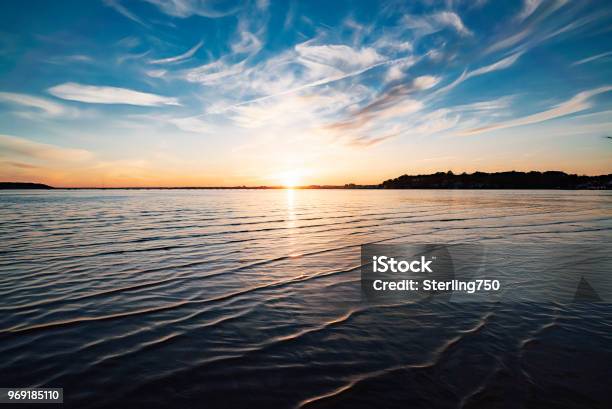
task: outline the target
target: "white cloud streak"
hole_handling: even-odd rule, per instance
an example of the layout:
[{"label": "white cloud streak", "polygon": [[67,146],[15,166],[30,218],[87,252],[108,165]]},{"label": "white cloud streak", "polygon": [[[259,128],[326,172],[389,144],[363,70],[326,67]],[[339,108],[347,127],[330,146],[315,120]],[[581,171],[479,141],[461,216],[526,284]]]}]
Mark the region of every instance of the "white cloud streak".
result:
[{"label": "white cloud streak", "polygon": [[186,18],[195,15],[210,18],[218,18],[234,14],[241,9],[241,5],[237,5],[233,4],[225,7],[214,7],[217,3],[204,0],[144,0],[158,7],[163,12],[173,17]]},{"label": "white cloud streak", "polygon": [[291,88],[275,93],[252,99],[235,104],[234,107],[261,101],[285,95],[291,94],[311,88],[325,85],[352,77],[360,75],[372,69],[383,65],[387,65],[406,60],[405,58],[394,60],[384,61],[350,72],[344,73],[340,73],[326,77]]},{"label": "white cloud streak", "polygon": [[592,103],[588,100],[595,96],[607,92],[612,91],[612,85],[581,92],[570,99],[550,109],[534,114],[517,118],[507,121],[491,124],[480,127],[470,129],[462,132],[463,135],[471,135],[489,131],[533,124],[561,117],[586,110],[592,108]]},{"label": "white cloud streak", "polygon": [[606,52],[589,57],[575,62],[572,64],[573,66],[580,65],[591,62],[608,57],[612,55],[612,51],[608,51],[610,52]]},{"label": "white cloud streak", "polygon": [[4,92],[0,92],[0,102],[3,102],[21,106],[30,108],[34,108],[49,116],[55,117],[63,115],[67,113],[67,109],[61,104],[49,100],[45,98],[37,97],[25,94]]},{"label": "white cloud streak", "polygon": [[467,73],[466,79],[495,71],[502,70],[508,68],[514,64],[518,60],[523,53],[519,52],[514,54],[500,60],[494,63],[474,70]]},{"label": "white cloud streak", "polygon": [[448,11],[444,11],[436,14],[432,16],[433,20],[443,26],[451,27],[460,34],[464,36],[472,35],[472,33],[464,24],[460,17],[456,13]]},{"label": "white cloud streak", "polygon": [[452,82],[436,90],[428,97],[433,98],[442,94],[449,92],[467,79],[482,75],[499,70],[507,69],[515,63],[522,54],[520,52],[509,56],[489,65],[481,67],[471,71],[465,71]]},{"label": "white cloud streak", "polygon": [[123,88],[103,86],[86,85],[75,83],[65,83],[48,89],[49,93],[59,98],[69,100],[88,103],[103,104],[121,104],[145,106],[181,105],[176,98],[162,96]]},{"label": "white cloud streak", "polygon": [[439,83],[440,79],[441,78],[429,75],[423,75],[425,76],[420,76],[414,79],[413,84],[415,88],[416,89],[421,90],[425,90],[433,87]]},{"label": "white cloud streak", "polygon": [[104,0],[104,2],[107,6],[112,8],[122,15],[131,20],[145,27],[148,27],[148,25],[133,13],[120,3],[120,0]]},{"label": "white cloud streak", "polygon": [[539,7],[542,2],[542,0],[524,0],[522,9],[521,10],[517,16],[517,19],[521,21],[524,20],[534,13],[538,7]]},{"label": "white cloud streak", "polygon": [[442,30],[446,28],[449,28],[455,31],[462,36],[469,36],[473,34],[464,24],[461,18],[456,13],[449,11],[440,12],[428,15],[405,15],[402,20],[402,24],[407,28],[412,30],[420,36],[431,34]]},{"label": "white cloud streak", "polygon": [[325,74],[330,73],[347,73],[365,68],[380,62],[384,59],[374,48],[366,47],[357,49],[344,45],[313,45],[308,42],[299,44],[294,48],[298,55],[297,60],[305,66],[307,66],[313,70],[319,70]]},{"label": "white cloud streak", "polygon": [[151,64],[169,64],[181,62],[190,58],[202,47],[204,41],[200,41],[193,47],[186,52],[176,56],[158,59],[148,61]]}]

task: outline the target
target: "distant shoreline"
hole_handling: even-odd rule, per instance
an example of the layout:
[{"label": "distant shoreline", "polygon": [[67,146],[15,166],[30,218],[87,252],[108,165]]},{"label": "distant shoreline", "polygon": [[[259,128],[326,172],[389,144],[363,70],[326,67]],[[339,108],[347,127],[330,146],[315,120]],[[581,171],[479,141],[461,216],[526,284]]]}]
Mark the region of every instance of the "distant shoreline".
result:
[{"label": "distant shoreline", "polygon": [[518,172],[514,171],[490,173],[480,172],[456,174],[450,171],[423,175],[403,175],[397,178],[387,180],[377,185],[361,185],[352,183],[343,185],[313,185],[289,187],[283,186],[215,186],[161,187],[54,187],[40,183],[20,182],[0,182],[0,190],[46,190],[50,189],[65,190],[274,190],[282,189],[353,190],[363,189],[374,190],[394,190],[415,189],[438,190],[608,190],[612,189],[612,174],[593,176],[570,174],[558,171],[552,171],[540,172],[536,171],[526,172]]},{"label": "distant shoreline", "polygon": [[94,187],[54,187],[50,189],[20,188],[9,189],[0,187],[0,191],[7,191],[11,190],[18,191],[37,191],[42,190],[65,191],[88,190],[188,190],[374,190],[387,191],[410,190],[478,190],[482,191],[503,190],[518,190],[533,191],[537,190],[560,191],[601,191],[612,190],[612,188],[607,187],[564,188],[383,188],[377,187],[365,188],[346,188],[342,186],[338,187],[245,187],[114,187],[110,188]]},{"label": "distant shoreline", "polygon": [[48,189],[34,188],[5,188],[0,186],[0,190],[51,190],[55,191],[78,190],[380,190],[384,191],[395,190],[562,190],[566,191],[571,190],[612,190],[612,187],[600,187],[568,188],[500,188],[492,187],[470,188],[425,187],[417,188],[394,188],[368,187],[359,187],[351,188],[342,186],[334,187],[303,187],[299,186],[293,187],[202,187],[52,187]]}]

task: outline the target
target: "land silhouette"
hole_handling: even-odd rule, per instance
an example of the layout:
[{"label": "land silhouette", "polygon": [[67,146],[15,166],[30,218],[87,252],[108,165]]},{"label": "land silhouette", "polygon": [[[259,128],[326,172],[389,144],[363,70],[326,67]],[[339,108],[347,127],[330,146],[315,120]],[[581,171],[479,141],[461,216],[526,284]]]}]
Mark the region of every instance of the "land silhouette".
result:
[{"label": "land silhouette", "polygon": [[514,171],[490,173],[480,172],[456,174],[450,171],[424,175],[403,175],[397,178],[384,181],[380,187],[387,189],[612,189],[612,174],[596,176],[582,176],[556,171],[537,172],[539,171],[521,172]]},{"label": "land silhouette", "polygon": [[[343,185],[312,185],[295,187],[299,189],[559,189],[574,190],[587,189],[604,190],[612,189],[612,174],[593,176],[570,174],[560,171],[549,171],[541,172],[537,171],[523,172],[514,171],[490,173],[480,172],[455,174],[451,171],[430,174],[414,175],[405,174],[396,178],[387,180],[377,185],[363,185],[351,183]],[[181,187],[117,187],[113,188],[99,187],[65,188],[59,189],[285,189],[285,186],[246,186],[203,186]],[[7,182],[0,182],[0,189],[56,189],[51,186],[39,183]]]},{"label": "land silhouette", "polygon": [[39,183],[21,182],[0,182],[0,189],[6,189],[4,190],[13,189],[54,189],[51,186]]}]

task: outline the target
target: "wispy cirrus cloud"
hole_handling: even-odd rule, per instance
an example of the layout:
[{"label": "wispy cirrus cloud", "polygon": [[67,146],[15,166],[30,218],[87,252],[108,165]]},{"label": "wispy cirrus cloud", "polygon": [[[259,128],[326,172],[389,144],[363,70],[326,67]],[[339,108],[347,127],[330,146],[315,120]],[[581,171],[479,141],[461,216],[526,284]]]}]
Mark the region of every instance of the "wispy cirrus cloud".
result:
[{"label": "wispy cirrus cloud", "polygon": [[572,64],[572,66],[575,66],[584,64],[592,62],[598,60],[602,59],[606,59],[608,57],[612,56],[612,51],[608,51],[610,52],[606,52],[591,56],[577,61]]},{"label": "wispy cirrus cloud", "polygon": [[522,8],[517,16],[517,19],[521,21],[524,20],[533,14],[536,10],[542,3],[542,0],[524,0]]},{"label": "wispy cirrus cloud", "polygon": [[112,8],[122,15],[131,20],[145,27],[150,26],[124,6],[119,0],[104,0],[104,2],[107,6]]},{"label": "wispy cirrus cloud", "polygon": [[510,120],[486,125],[466,130],[460,133],[464,135],[471,135],[484,132],[532,124],[546,121],[576,113],[589,109],[593,106],[591,98],[600,94],[612,91],[612,86],[607,86],[581,92],[570,99],[547,110],[526,116],[515,118]]},{"label": "wispy cirrus cloud", "polygon": [[504,96],[491,100],[479,101],[467,104],[457,105],[450,107],[452,110],[465,112],[474,111],[481,113],[489,111],[500,111],[508,109],[511,105],[516,96],[512,95]]},{"label": "wispy cirrus cloud", "polygon": [[[378,67],[396,64],[408,64],[412,61],[410,57],[389,58],[378,53],[377,49],[370,47],[353,48],[345,44],[332,44],[320,45],[313,41],[296,44],[294,48],[266,61],[251,67],[247,66],[247,59],[235,64],[228,64],[222,59],[202,67],[191,70],[187,73],[187,79],[193,82],[200,82],[207,85],[217,85],[230,91],[239,90],[253,96],[252,98],[238,102],[232,106],[249,104],[301,92],[311,88],[317,88],[340,81],[356,77]],[[230,77],[232,81],[225,81]]]},{"label": "wispy cirrus cloud", "polygon": [[163,12],[173,17],[186,18],[195,15],[210,18],[219,18],[234,14],[244,7],[242,4],[236,1],[214,1],[214,2],[203,0],[144,0],[156,6]]},{"label": "wispy cirrus cloud", "polygon": [[65,83],[47,89],[49,93],[59,98],[74,101],[98,104],[121,104],[145,106],[181,105],[177,98],[169,97],[122,88],[106,86],[85,85],[76,83]]},{"label": "wispy cirrus cloud", "polygon": [[506,69],[512,66],[520,57],[524,53],[518,52],[493,63],[468,72],[465,79],[496,71]]},{"label": "wispy cirrus cloud", "polygon": [[296,61],[306,67],[310,68],[313,76],[324,76],[338,74],[345,74],[362,69],[380,62],[385,59],[373,47],[367,47],[355,48],[340,44],[322,45],[318,45],[308,42],[299,44],[295,47],[296,55]]},{"label": "wispy cirrus cloud", "polygon": [[257,55],[263,46],[263,38],[266,32],[265,25],[266,18],[265,14],[265,10],[258,9],[249,14],[250,19],[244,15],[239,16],[237,25],[228,45],[230,52],[223,55],[218,58],[206,63],[183,71],[180,76],[190,82],[199,83],[206,86],[222,86],[229,78],[236,77],[242,74],[247,70],[249,61]]},{"label": "wispy cirrus cloud", "polygon": [[161,69],[156,69],[154,70],[146,70],[145,72],[147,76],[154,78],[163,78],[168,72],[167,70]]},{"label": "wispy cirrus cloud", "polygon": [[169,64],[181,62],[186,60],[192,57],[203,45],[203,41],[197,42],[197,44],[187,51],[181,54],[176,56],[163,58],[159,59],[150,60],[149,63],[152,64]]},{"label": "wispy cirrus cloud", "polygon": [[402,24],[409,29],[413,30],[418,35],[428,35],[442,30],[446,28],[451,29],[463,36],[470,36],[472,33],[465,25],[459,15],[451,11],[442,11],[427,15],[405,15],[402,20]]},{"label": "wispy cirrus cloud", "polygon": [[435,87],[440,79],[433,76],[421,76],[413,79],[410,83],[393,86],[379,93],[375,97],[367,99],[368,103],[353,112],[347,112],[347,116],[343,119],[324,125],[323,129],[341,139],[346,139],[358,141],[354,146],[369,146],[386,140],[392,137],[399,136],[411,126],[410,117],[417,112],[422,112],[425,107],[425,103],[414,95],[425,90]]},{"label": "wispy cirrus cloud", "polygon": [[234,76],[242,73],[245,68],[245,61],[241,61],[233,63],[227,58],[221,58],[217,60],[188,70],[184,72],[184,78],[190,82],[196,82],[206,86],[207,85],[216,85]]},{"label": "wispy cirrus cloud", "polygon": [[33,108],[47,116],[57,117],[66,114],[69,110],[63,105],[45,98],[25,94],[5,92],[0,92],[0,102],[8,103],[10,104],[28,108]]},{"label": "wispy cirrus cloud", "polygon": [[137,61],[143,60],[145,56],[146,57],[151,53],[151,49],[146,51],[138,53],[126,53],[118,56],[116,60],[117,64],[120,65],[127,62],[134,61],[139,62]]},{"label": "wispy cirrus cloud", "polygon": [[53,56],[46,61],[52,64],[65,64],[86,63],[91,63],[95,61],[91,56],[83,54],[72,54],[74,55],[57,56]]},{"label": "wispy cirrus cloud", "polygon": [[460,84],[469,79],[474,77],[509,68],[519,59],[522,53],[518,52],[495,62],[470,71],[466,69],[463,73],[450,83],[436,90],[430,97],[434,97],[448,92],[452,90]]},{"label": "wispy cirrus cloud", "polygon": [[44,143],[37,142],[16,136],[0,134],[0,157],[34,159],[48,161],[77,161],[77,162],[90,160],[93,156],[91,152],[81,149],[66,148]]},{"label": "wispy cirrus cloud", "polygon": [[566,0],[525,0],[523,7],[515,19],[507,22],[503,30],[490,38],[490,45],[486,47],[484,53],[486,54],[509,50],[513,52],[526,51],[554,38],[577,31],[606,18],[607,13],[595,9],[591,11],[587,8],[585,13],[586,2],[570,2]]},{"label": "wispy cirrus cloud", "polygon": [[230,45],[232,52],[238,55],[252,55],[256,53],[261,50],[262,46],[262,42],[258,36],[251,32],[246,29],[239,31],[239,39]]}]

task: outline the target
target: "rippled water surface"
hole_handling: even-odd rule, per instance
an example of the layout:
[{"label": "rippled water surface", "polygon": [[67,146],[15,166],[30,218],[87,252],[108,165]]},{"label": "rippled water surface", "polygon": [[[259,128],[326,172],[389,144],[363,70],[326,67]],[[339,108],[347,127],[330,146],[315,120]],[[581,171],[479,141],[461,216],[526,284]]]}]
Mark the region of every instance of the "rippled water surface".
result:
[{"label": "rippled water surface", "polygon": [[50,386],[64,388],[64,406],[79,408],[108,407],[240,408],[359,407],[523,407],[544,408],[567,407],[611,408],[609,385],[612,374],[612,307],[599,303],[558,304],[366,303],[360,295],[360,245],[366,243],[431,243],[476,242],[502,245],[516,243],[612,243],[612,194],[608,192],[513,191],[207,190],[58,190],[50,191],[5,191],[0,194],[0,387]]}]

